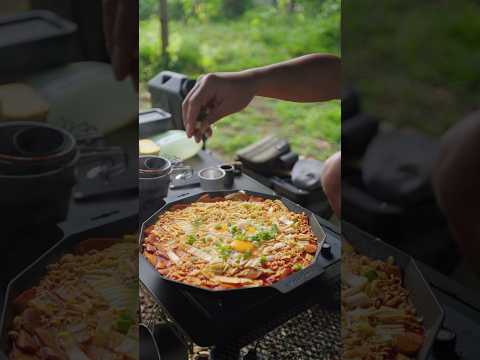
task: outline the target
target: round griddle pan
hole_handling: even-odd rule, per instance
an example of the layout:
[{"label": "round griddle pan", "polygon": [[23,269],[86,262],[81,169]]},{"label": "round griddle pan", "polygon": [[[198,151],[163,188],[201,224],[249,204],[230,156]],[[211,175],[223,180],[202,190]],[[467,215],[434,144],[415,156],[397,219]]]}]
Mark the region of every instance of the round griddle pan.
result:
[{"label": "round griddle pan", "polygon": [[174,206],[178,204],[184,204],[193,203],[206,194],[210,197],[225,197],[226,195],[239,192],[239,190],[222,191],[202,192],[196,194],[174,199],[165,199],[165,205],[156,212],[142,224],[139,240],[140,249],[139,258],[139,275],[142,282],[153,294],[155,289],[159,287],[159,283],[166,281],[179,286],[184,287],[190,290],[197,290],[207,292],[224,294],[234,292],[256,291],[267,288],[272,288],[282,293],[287,293],[322,274],[326,266],[331,263],[331,259],[324,257],[320,251],[322,244],[326,239],[326,235],[315,215],[310,211],[296,204],[285,198],[273,195],[243,190],[241,192],[245,194],[268,199],[280,199],[290,211],[307,214],[312,231],[317,238],[317,251],[311,265],[297,272],[292,273],[287,277],[268,286],[254,287],[248,287],[219,290],[200,287],[169,279],[161,275],[148,261],[142,253],[143,249],[144,232],[147,228],[155,223],[160,215]]}]

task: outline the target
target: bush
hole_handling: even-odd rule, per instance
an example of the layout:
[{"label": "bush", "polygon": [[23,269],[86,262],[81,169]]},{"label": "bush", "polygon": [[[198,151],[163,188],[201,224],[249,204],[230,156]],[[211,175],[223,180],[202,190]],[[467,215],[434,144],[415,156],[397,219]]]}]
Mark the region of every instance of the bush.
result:
[{"label": "bush", "polygon": [[[272,63],[315,52],[339,53],[340,49],[339,12],[327,16],[321,12],[307,16],[302,12],[291,15],[281,15],[272,5],[251,9],[237,20],[209,22],[190,19],[186,25],[183,21],[170,21],[169,69],[186,73],[192,76],[197,76],[203,73],[215,71],[233,71]],[[146,81],[167,64],[163,64],[159,52],[160,44],[158,39],[159,29],[158,18],[152,18],[141,22],[140,51],[141,81]]]},{"label": "bush", "polygon": [[140,0],[139,5],[139,16],[140,20],[144,20],[148,19],[153,15],[158,14],[158,7],[159,1],[157,0]]}]

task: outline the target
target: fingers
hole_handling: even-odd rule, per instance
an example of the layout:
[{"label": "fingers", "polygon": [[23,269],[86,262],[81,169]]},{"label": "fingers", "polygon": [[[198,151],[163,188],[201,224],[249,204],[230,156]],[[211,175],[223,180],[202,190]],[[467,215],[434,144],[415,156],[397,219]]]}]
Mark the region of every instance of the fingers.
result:
[{"label": "fingers", "polygon": [[118,0],[103,0],[102,4],[103,6],[103,27],[106,44],[107,51],[109,52],[110,56],[112,56],[113,48],[113,35],[117,8]]},{"label": "fingers", "polygon": [[103,0],[103,24],[106,46],[111,58],[115,76],[117,80],[122,80],[129,75],[131,75],[135,88],[137,83],[138,73],[138,2],[133,0]]},{"label": "fingers", "polygon": [[205,135],[208,139],[212,134],[212,130],[211,125],[224,116],[221,112],[220,104],[214,106],[214,108],[210,108],[208,113],[206,117],[201,121],[199,127],[198,124],[194,132],[195,141],[200,142]]},{"label": "fingers", "polygon": [[210,125],[206,130],[205,133],[206,137],[209,138],[212,136],[213,131]]},{"label": "fingers", "polygon": [[128,8],[128,1],[120,1],[117,6],[116,19],[114,27],[114,39],[112,60],[114,68],[115,75],[118,80],[122,80],[131,72],[132,60],[134,51],[133,46],[134,42],[132,36],[135,32],[135,21],[132,21],[135,15],[130,13],[131,9]]},{"label": "fingers", "polygon": [[187,136],[190,137],[195,136],[196,124],[200,111],[207,106],[210,101],[210,92],[206,85],[207,81],[199,81],[185,99],[182,105],[182,113]]}]

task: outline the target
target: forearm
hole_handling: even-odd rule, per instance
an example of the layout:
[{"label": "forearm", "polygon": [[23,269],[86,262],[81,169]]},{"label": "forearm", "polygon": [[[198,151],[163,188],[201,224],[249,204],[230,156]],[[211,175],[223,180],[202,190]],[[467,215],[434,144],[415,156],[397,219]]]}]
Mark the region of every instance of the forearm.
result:
[{"label": "forearm", "polygon": [[312,54],[280,63],[258,68],[243,71],[241,75],[255,82],[255,95],[290,101],[301,102],[312,102],[332,100],[340,98],[341,66],[341,61],[337,56],[325,54]]},{"label": "forearm", "polygon": [[477,263],[477,268],[480,274],[480,268],[476,259],[480,251],[480,225],[477,218],[480,208],[480,196],[478,188],[480,181],[480,161],[477,155],[480,151],[480,144],[478,140],[480,136],[480,112],[472,114],[463,121],[452,127],[442,141],[441,150],[433,174],[433,183],[438,202],[448,219],[453,234],[465,256]]}]

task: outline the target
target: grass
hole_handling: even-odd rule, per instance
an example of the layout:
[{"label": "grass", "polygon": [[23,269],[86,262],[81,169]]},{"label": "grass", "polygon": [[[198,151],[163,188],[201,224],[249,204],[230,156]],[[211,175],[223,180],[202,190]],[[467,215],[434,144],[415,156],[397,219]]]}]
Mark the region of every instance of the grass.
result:
[{"label": "grass", "polygon": [[[167,66],[162,63],[159,52],[158,19],[154,18],[140,22],[140,75],[142,81],[140,107],[145,108],[149,106],[145,82],[163,69],[173,70],[194,77],[205,73],[219,71],[235,71],[269,64],[316,52],[340,53],[340,7],[331,5],[336,1],[328,1],[329,8],[314,14],[297,13],[292,15],[278,15],[271,6],[254,9],[237,20],[208,22],[194,21],[170,21],[171,34],[169,49],[170,60]],[[275,134],[289,140],[294,151],[304,156],[323,159],[339,148],[340,134],[340,102],[336,101],[320,104],[300,104],[257,97],[246,110],[223,119],[214,126],[214,134],[207,145],[226,159],[231,159],[237,150],[270,134]]]},{"label": "grass", "polygon": [[324,159],[339,149],[340,127],[340,108],[338,102],[332,102],[321,104],[297,104],[262,98],[257,98],[243,111],[223,119],[214,126],[214,134],[209,141],[208,146],[228,159],[232,158],[237,150],[263,138],[268,135],[275,135],[288,139],[293,150],[299,154],[309,157],[320,159]]},{"label": "grass", "polygon": [[384,120],[401,127],[413,127],[433,135],[439,135],[468,113],[479,107],[478,100],[480,85],[478,38],[480,31],[480,23],[477,15],[480,11],[480,5],[470,0],[459,0],[455,2],[421,1],[392,1],[379,3],[374,0],[366,0],[362,2],[344,2],[342,35],[344,56],[343,65],[347,81],[355,85],[362,95],[364,110],[379,116]]},{"label": "grass", "polygon": [[[333,101],[324,103],[300,104],[258,97],[254,99],[250,105],[242,111],[224,118],[213,126],[213,135],[208,142],[208,148],[213,150],[225,160],[233,160],[236,151],[268,135],[275,135],[288,139],[293,150],[302,156],[323,160],[340,148],[340,108],[339,101]],[[141,87],[140,109],[146,109],[150,107],[150,99],[144,83]]]}]

